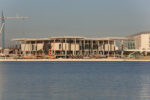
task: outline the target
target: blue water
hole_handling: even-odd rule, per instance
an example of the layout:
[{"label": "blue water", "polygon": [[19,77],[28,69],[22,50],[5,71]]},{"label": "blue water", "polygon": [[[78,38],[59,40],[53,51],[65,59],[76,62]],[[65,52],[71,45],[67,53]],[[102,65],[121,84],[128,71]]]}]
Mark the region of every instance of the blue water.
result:
[{"label": "blue water", "polygon": [[150,62],[0,62],[0,100],[150,100]]}]

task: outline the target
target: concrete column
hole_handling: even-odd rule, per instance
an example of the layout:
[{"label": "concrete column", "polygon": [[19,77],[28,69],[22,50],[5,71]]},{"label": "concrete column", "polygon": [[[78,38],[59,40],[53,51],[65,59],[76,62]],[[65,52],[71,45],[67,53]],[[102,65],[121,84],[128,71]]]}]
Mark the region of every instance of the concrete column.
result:
[{"label": "concrete column", "polygon": [[44,39],[43,42],[43,53],[45,56],[44,49]]},{"label": "concrete column", "polygon": [[93,56],[94,51],[93,53],[93,39],[91,42],[91,53]]},{"label": "concrete column", "polygon": [[124,53],[123,46],[123,40],[121,40],[121,56],[122,58]]},{"label": "concrete column", "polygon": [[21,51],[21,41],[19,41],[19,54],[21,55],[22,54]]},{"label": "concrete column", "polygon": [[50,40],[48,40],[48,52],[47,50],[48,54],[47,55],[49,56],[50,44]]},{"label": "concrete column", "polygon": [[85,40],[83,41],[84,49],[84,57],[85,55]]},{"label": "concrete column", "polygon": [[67,50],[66,49],[67,49],[66,45],[66,41],[68,40],[65,39],[65,58],[67,58]]},{"label": "concrete column", "polygon": [[17,56],[17,52],[18,46],[16,45],[18,45],[17,41],[18,42],[17,40],[15,43],[15,53]]},{"label": "concrete column", "polygon": [[35,54],[37,57],[37,41],[35,41],[35,45],[36,49],[35,50]]},{"label": "concrete column", "polygon": [[109,58],[110,48],[110,41],[108,39],[108,56]]},{"label": "concrete column", "polygon": [[76,37],[75,39],[75,56],[76,54]]},{"label": "concrete column", "polygon": [[105,42],[104,44],[105,41],[103,39],[103,45],[102,43],[103,51],[103,56],[105,53]]},{"label": "concrete column", "polygon": [[115,51],[116,47],[115,49],[116,45],[116,41],[114,39],[114,58],[116,55],[115,56],[116,49]]},{"label": "concrete column", "polygon": [[55,42],[56,40],[54,38],[53,48],[54,52],[54,56],[56,54],[55,47]]},{"label": "concrete column", "polygon": [[59,41],[61,41],[62,48],[62,52],[64,48],[63,47],[63,39]]},{"label": "concrete column", "polygon": [[30,56],[32,53],[32,45],[30,40]]},{"label": "concrete column", "polygon": [[79,40],[79,43],[80,55],[82,55],[82,46],[83,48],[82,44],[82,40]]},{"label": "concrete column", "polygon": [[[88,42],[89,47],[90,47],[91,43],[91,41],[89,39]],[[92,54],[91,53],[91,48],[89,48],[89,50],[88,55]]]},{"label": "concrete column", "polygon": [[99,39],[97,42],[97,48],[98,46],[97,50],[97,54],[99,54]]},{"label": "concrete column", "polygon": [[24,55],[26,55],[26,49],[25,51],[26,45],[26,41],[23,42],[25,42],[24,45]]},{"label": "concrete column", "polygon": [[[91,48],[89,48],[88,49],[87,55],[90,55],[91,53]],[[91,43],[89,39],[88,42],[89,47],[90,47]]]}]

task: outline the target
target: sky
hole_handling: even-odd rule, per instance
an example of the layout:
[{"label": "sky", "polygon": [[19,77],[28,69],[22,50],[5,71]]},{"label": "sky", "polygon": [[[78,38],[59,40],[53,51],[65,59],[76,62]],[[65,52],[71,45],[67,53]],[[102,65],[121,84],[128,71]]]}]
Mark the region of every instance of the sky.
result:
[{"label": "sky", "polygon": [[125,36],[137,33],[137,32],[148,31],[150,30],[150,0],[0,0],[0,12],[3,11],[5,16],[11,17],[12,16],[16,16],[16,14],[22,16],[28,16],[29,18],[25,20],[18,19],[14,20],[7,20],[6,23],[6,42],[8,46],[9,44],[11,39],[14,38],[35,37],[39,38],[39,37],[62,36],[75,36],[94,37],[98,37],[121,36]]}]

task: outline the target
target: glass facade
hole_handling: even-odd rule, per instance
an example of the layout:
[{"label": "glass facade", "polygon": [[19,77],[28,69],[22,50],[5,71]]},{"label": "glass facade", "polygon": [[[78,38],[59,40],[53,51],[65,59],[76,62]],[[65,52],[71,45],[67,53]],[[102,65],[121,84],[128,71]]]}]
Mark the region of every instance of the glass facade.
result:
[{"label": "glass facade", "polygon": [[127,49],[136,49],[135,46],[135,40],[125,40],[124,43],[124,47]]},{"label": "glass facade", "polygon": [[128,40],[128,49],[135,49],[135,41],[133,40]]}]

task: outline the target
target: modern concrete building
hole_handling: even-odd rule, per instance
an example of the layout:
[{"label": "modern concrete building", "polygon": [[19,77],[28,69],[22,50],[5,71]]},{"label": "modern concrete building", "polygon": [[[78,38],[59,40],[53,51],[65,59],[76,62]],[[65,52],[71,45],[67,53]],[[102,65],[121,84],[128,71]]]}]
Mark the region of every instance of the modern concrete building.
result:
[{"label": "modern concrete building", "polygon": [[[62,36],[58,37],[40,38],[24,38],[12,39],[17,42],[16,43],[20,45],[21,53],[22,54],[26,56],[31,55],[40,56],[38,55],[51,56],[56,56],[57,58],[61,57],[63,58],[76,57],[80,57],[99,56],[108,56],[106,57],[116,56],[116,53],[123,57],[123,55],[125,51],[138,52],[150,52],[150,31],[147,32],[142,32],[132,35],[125,37],[114,37],[96,38],[90,38],[75,36]],[[119,44],[118,46],[118,42],[119,40]]]},{"label": "modern concrete building", "polygon": [[43,55],[47,55],[51,56],[54,55],[57,57],[61,57],[66,58],[74,56],[76,57],[77,56],[83,57],[90,56],[95,56],[99,55],[104,56],[114,56],[116,51],[117,46],[116,45],[116,40],[123,40],[127,38],[116,37],[100,38],[88,38],[84,37],[70,36],[61,36],[63,37],[59,37],[41,38],[37,38],[39,39],[33,38],[28,38],[12,39],[14,40],[18,43],[20,44],[20,49],[21,47],[22,54],[27,55],[39,55],[42,53]]},{"label": "modern concrete building", "polygon": [[148,32],[142,32],[132,35],[126,37],[128,38],[127,42],[124,43],[126,43],[127,51],[141,51],[142,52],[143,51],[150,52],[150,31],[146,31]]}]

